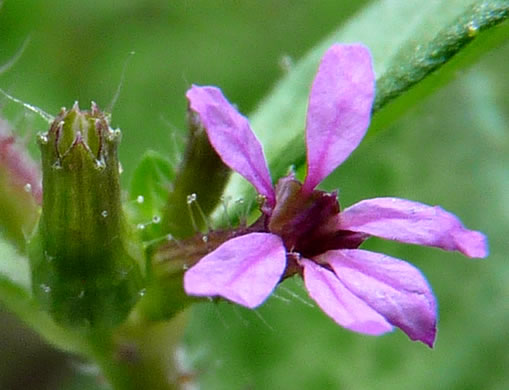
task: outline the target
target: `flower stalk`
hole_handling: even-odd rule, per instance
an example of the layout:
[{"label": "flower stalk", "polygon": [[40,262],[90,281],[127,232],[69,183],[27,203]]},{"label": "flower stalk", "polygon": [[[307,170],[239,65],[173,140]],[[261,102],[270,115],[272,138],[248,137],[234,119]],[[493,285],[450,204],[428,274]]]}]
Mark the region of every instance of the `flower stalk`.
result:
[{"label": "flower stalk", "polygon": [[176,390],[181,388],[179,384],[181,376],[185,374],[181,370],[177,352],[188,318],[188,311],[182,311],[169,321],[147,322],[139,318],[132,317],[112,334],[94,334],[90,339],[92,346],[94,360],[100,366],[102,375],[114,389],[123,390],[136,390],[140,389],[161,390]]}]

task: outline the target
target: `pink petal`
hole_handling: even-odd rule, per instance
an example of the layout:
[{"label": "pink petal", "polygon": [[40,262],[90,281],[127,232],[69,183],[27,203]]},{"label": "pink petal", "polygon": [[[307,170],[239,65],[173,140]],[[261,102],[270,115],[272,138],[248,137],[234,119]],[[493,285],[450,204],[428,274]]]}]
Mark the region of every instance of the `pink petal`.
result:
[{"label": "pink petal", "polygon": [[378,253],[355,249],[351,250],[331,250],[315,258],[319,261],[328,263],[333,269],[339,280],[354,294],[382,316],[390,323],[402,329],[413,340],[419,340],[432,347],[436,333],[436,303],[432,292],[426,280],[419,270],[406,262]]},{"label": "pink petal", "polygon": [[231,239],[220,246],[215,250],[204,257],[194,266],[187,271],[184,276],[184,288],[187,294],[199,296],[221,296],[229,300],[249,308],[253,308],[263,303],[273,290],[279,281],[286,267],[286,251],[281,240],[278,236],[267,233],[252,233]]},{"label": "pink petal", "polygon": [[375,90],[375,77],[369,50],[364,46],[359,44],[347,45],[336,44],[329,49],[323,57],[311,89],[307,117],[307,127],[306,134],[308,171],[303,190],[310,192],[355,150],[364,136],[370,121],[371,111]]},{"label": "pink petal", "polygon": [[252,131],[246,118],[240,114],[226,99],[219,88],[213,87],[202,87],[193,85],[186,95],[189,101],[191,110],[197,113],[203,126],[207,133],[210,142],[225,164],[248,180],[256,189],[259,193],[265,196],[270,204],[274,204],[274,192],[269,172],[266,163],[262,147]]},{"label": "pink petal", "polygon": [[339,216],[338,227],[342,230],[349,230],[367,234],[391,240],[414,244],[437,247],[451,251],[456,250],[469,257],[482,258],[488,256],[487,242],[486,238],[482,233],[466,229],[457,217],[437,206],[430,206],[408,200],[395,198],[375,198],[362,201],[344,210]]},{"label": "pink petal", "polygon": [[310,260],[303,259],[302,263],[304,267],[304,280],[306,288],[311,296],[325,313],[333,319],[336,323],[346,328],[360,333],[372,335],[379,335],[391,331],[393,328],[383,317],[371,308],[362,300],[350,292],[334,273]]}]

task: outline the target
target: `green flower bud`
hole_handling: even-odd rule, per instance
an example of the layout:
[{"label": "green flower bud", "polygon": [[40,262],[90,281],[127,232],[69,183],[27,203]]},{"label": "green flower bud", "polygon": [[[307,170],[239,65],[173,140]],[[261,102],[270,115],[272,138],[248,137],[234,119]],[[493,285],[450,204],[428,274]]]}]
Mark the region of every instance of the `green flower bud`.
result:
[{"label": "green flower bud", "polygon": [[112,130],[105,115],[92,103],[91,111],[81,111],[76,103],[71,110],[63,109],[46,133],[39,135],[43,172],[43,194],[42,213],[37,230],[29,245],[32,273],[32,286],[35,297],[49,310],[57,321],[66,325],[99,328],[112,327],[123,321],[140,296],[143,289],[142,271],[144,266],[142,247],[127,224],[121,206],[117,149],[120,138],[120,130]]}]

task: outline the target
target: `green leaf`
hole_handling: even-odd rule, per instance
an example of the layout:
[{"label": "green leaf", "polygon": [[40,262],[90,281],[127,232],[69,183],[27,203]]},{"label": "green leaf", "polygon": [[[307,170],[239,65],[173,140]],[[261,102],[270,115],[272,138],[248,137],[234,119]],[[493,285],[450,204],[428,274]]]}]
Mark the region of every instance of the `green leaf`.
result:
[{"label": "green leaf", "polygon": [[[250,116],[253,129],[264,146],[266,156],[274,179],[283,176],[292,164],[298,169],[305,163],[304,126],[309,88],[321,57],[327,48],[335,42],[362,42],[371,49],[377,76],[377,93],[370,133],[379,131],[398,118],[424,96],[449,81],[458,70],[472,63],[484,53],[509,38],[507,19],[509,12],[509,2],[505,0],[492,0],[478,1],[456,0],[425,2],[419,0],[399,1],[386,0],[374,2],[318,45],[291,70],[275,87],[254,113]],[[254,199],[254,192],[249,184],[238,175],[233,175],[225,191],[226,195],[234,197],[243,196],[247,203]],[[215,217],[220,220],[223,213],[217,208]]]},{"label": "green leaf", "polygon": [[58,326],[50,317],[47,313],[43,311],[32,297],[30,290],[30,273],[28,265],[28,259],[20,254],[11,246],[0,239],[0,303],[12,312],[49,342],[63,350],[71,352],[79,352],[86,355],[90,354],[89,348],[82,337],[78,334],[70,331]]},{"label": "green leaf", "polygon": [[412,41],[402,52],[402,58],[396,57],[387,70],[377,81],[377,94],[373,110],[376,114],[371,125],[371,134],[385,127],[404,113],[417,101],[435,90],[455,77],[461,69],[475,62],[482,54],[507,40],[509,36],[509,23],[502,23],[509,16],[509,4],[507,0],[493,1],[476,2],[456,20],[450,25],[444,28],[428,43],[415,45]]},{"label": "green leaf", "polygon": [[129,199],[129,208],[132,221],[136,224],[142,224],[149,223],[153,220],[154,216],[162,216],[162,210],[167,202],[172,184],[175,178],[175,172],[170,162],[160,154],[154,151],[147,151],[142,158],[135,170],[131,180]]},{"label": "green leaf", "polygon": [[5,280],[28,293],[30,290],[30,272],[27,258],[21,255],[12,247],[4,241],[0,240],[0,280]]}]

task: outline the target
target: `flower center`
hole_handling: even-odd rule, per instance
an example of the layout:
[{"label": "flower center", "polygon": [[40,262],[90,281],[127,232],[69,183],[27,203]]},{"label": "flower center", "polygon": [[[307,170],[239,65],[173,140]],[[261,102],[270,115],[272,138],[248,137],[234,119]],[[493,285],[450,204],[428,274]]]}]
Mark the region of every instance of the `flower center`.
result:
[{"label": "flower center", "polygon": [[271,214],[268,218],[268,230],[282,238],[288,252],[296,252],[304,257],[309,258],[333,249],[347,249],[357,248],[367,236],[357,233],[338,229],[337,224],[340,207],[335,192],[330,193],[316,190],[309,195],[304,195],[302,191],[302,184],[291,175],[279,180],[276,187],[276,204]]}]

